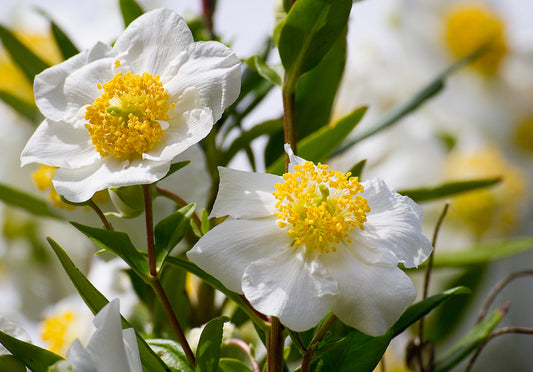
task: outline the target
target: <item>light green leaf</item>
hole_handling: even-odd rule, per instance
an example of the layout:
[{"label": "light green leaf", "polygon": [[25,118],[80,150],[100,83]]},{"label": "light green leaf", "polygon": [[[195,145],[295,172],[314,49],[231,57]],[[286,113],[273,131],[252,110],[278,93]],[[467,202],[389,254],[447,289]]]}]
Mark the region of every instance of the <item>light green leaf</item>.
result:
[{"label": "light green leaf", "polygon": [[188,230],[191,219],[195,209],[195,204],[191,203],[160,221],[154,228],[155,242],[156,264],[159,271],[166,258],[172,250],[183,238]]},{"label": "light green leaf", "polygon": [[61,220],[65,219],[50,208],[46,202],[31,195],[15,189],[9,186],[0,183],[0,199],[7,204],[16,207],[23,209],[37,216],[49,217]]},{"label": "light green leaf", "polygon": [[204,209],[202,210],[201,219],[201,232],[202,234],[206,234],[210,229],[211,228],[210,226],[209,215],[206,209]]},{"label": "light green leaf", "polygon": [[112,201],[119,213],[111,212],[106,213],[106,215],[112,215],[121,218],[134,218],[143,213],[145,208],[144,201],[144,193],[141,185],[132,185],[123,187],[111,188],[109,190],[109,194]]},{"label": "light green leaf", "polygon": [[[55,242],[51,237],[47,239],[59,260],[62,266],[82,298],[94,315],[96,314],[109,302],[105,296],[99,292],[72,261],[60,245]],[[139,350],[143,366],[149,371],[154,372],[168,372],[168,368],[148,345],[142,337],[136,333]],[[131,328],[131,325],[122,317],[122,322],[123,328]]]},{"label": "light green leaf", "polygon": [[405,190],[399,191],[399,193],[409,197],[418,203],[451,196],[457,194],[475,190],[495,185],[501,181],[501,177],[494,177],[496,178],[491,178],[475,180],[461,181],[451,182],[436,186]]},{"label": "light green leaf", "polygon": [[169,367],[172,372],[193,372],[193,371],[188,362],[185,354],[181,346],[176,342],[172,340],[164,339],[150,339],[146,340],[148,344],[159,356],[165,364]]},{"label": "light green leaf", "polygon": [[[52,365],[58,361],[63,359],[62,357],[45,349],[43,349],[30,343],[25,342],[17,339],[4,332],[0,331],[0,343],[28,367],[35,372],[47,372],[48,367]],[[4,362],[8,364],[8,361]],[[0,367],[2,367],[1,363]]]},{"label": "light green leaf", "polygon": [[352,4],[352,0],[298,0],[291,8],[282,27],[278,47],[281,59],[289,79],[293,81],[290,85],[294,86],[300,75],[316,66],[328,52],[343,32],[346,27]]},{"label": "light green leaf", "polygon": [[3,45],[15,63],[22,71],[30,83],[33,84],[34,77],[50,66],[45,62],[22,43],[19,41],[11,31],[2,25],[0,25],[0,39]]},{"label": "light green leaf", "polygon": [[[332,128],[328,127],[324,127],[306,137],[298,143],[298,156],[314,162],[325,162],[328,158],[332,150],[339,145],[342,141],[353,129],[360,121],[368,108],[362,107],[355,110],[349,114],[337,121]],[[281,157],[267,169],[268,173],[278,174],[282,174],[284,169],[284,156]]]},{"label": "light green leaf", "polygon": [[225,322],[229,321],[229,317],[218,317],[213,319],[206,324],[201,334],[196,353],[196,372],[216,372],[218,368],[218,364],[220,356],[220,348],[222,341],[223,326]]},{"label": "light green leaf", "polygon": [[125,27],[126,27],[133,21],[144,13],[142,9],[138,3],[134,0],[119,0],[120,9],[121,11]]},{"label": "light green leaf", "polygon": [[0,99],[9,106],[15,111],[29,121],[34,124],[38,124],[43,118],[39,111],[34,104],[29,103],[22,99],[4,90],[0,90]]},{"label": "light green leaf", "polygon": [[73,226],[84,234],[102,248],[115,254],[120,257],[142,278],[147,278],[149,275],[149,270],[147,261],[144,257],[134,246],[129,237],[126,233],[87,226],[74,222],[70,222]]},{"label": "light green leaf", "polygon": [[282,86],[282,81],[283,71],[275,67],[268,66],[262,58],[257,55],[255,55],[245,60],[245,62],[252,70],[256,72],[262,77],[266,80],[278,86]]},{"label": "light green leaf", "polygon": [[224,372],[254,372],[246,364],[241,361],[237,359],[229,358],[220,358],[219,363],[219,371]]},{"label": "light green leaf", "polygon": [[442,372],[449,371],[459,363],[478,347],[489,336],[492,331],[498,324],[505,314],[499,308],[485,318],[482,322],[477,325],[458,342],[447,351],[443,355],[439,356],[435,364],[435,372]]}]

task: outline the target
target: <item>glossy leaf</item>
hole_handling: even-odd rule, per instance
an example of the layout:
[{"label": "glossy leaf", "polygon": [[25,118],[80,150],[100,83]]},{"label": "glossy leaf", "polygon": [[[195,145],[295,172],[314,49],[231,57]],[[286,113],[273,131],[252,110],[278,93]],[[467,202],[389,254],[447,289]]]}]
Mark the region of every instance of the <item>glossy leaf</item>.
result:
[{"label": "glossy leaf", "polygon": [[158,269],[160,269],[164,261],[173,249],[183,238],[188,230],[191,218],[195,210],[195,204],[191,203],[160,221],[154,228],[155,241],[156,263]]},{"label": "glossy leaf", "polygon": [[84,234],[102,248],[115,254],[123,259],[140,277],[145,278],[149,277],[149,270],[147,261],[143,255],[137,251],[129,237],[126,233],[87,226],[74,222],[70,222],[73,226]]},{"label": "glossy leaf", "polygon": [[262,58],[257,55],[255,55],[244,61],[252,70],[256,72],[262,77],[266,80],[278,86],[282,86],[282,78],[283,72],[278,70],[274,67],[268,66]]},{"label": "glossy leaf", "polygon": [[9,106],[15,111],[23,117],[29,121],[34,124],[38,124],[43,118],[39,111],[34,104],[29,103],[22,99],[4,90],[0,90],[0,99]]},{"label": "glossy leaf", "polygon": [[49,207],[48,203],[31,195],[15,189],[9,186],[0,183],[0,200],[11,206],[23,209],[32,214],[37,216],[48,217],[62,220],[65,219]]},{"label": "glossy leaf", "polygon": [[17,339],[4,332],[0,331],[0,343],[28,367],[35,372],[47,372],[48,367],[52,365],[58,361],[63,359],[62,357],[56,354],[32,344]]},{"label": "glossy leaf", "polygon": [[225,322],[229,321],[229,318],[225,317],[218,317],[213,319],[206,324],[201,334],[196,353],[196,372],[216,372],[218,368],[218,364],[220,356],[220,348],[222,341],[223,326]]},{"label": "glossy leaf", "polygon": [[34,77],[50,66],[17,39],[15,35],[8,29],[2,25],[0,25],[0,39],[2,44],[9,54],[14,62],[22,71],[30,83],[33,84]]},{"label": "glossy leaf", "polygon": [[169,367],[172,372],[193,372],[193,371],[188,362],[185,354],[181,346],[176,342],[172,340],[164,339],[150,339],[146,340],[148,344],[159,356],[165,364]]},{"label": "glossy leaf", "polygon": [[134,0],[119,0],[120,9],[121,11],[125,27],[126,27],[133,21],[137,18],[144,13],[142,9],[138,3]]},{"label": "glossy leaf", "polygon": [[219,371],[224,372],[254,372],[246,364],[241,361],[237,359],[229,358],[220,358],[219,363]]},{"label": "glossy leaf", "polygon": [[[332,150],[338,146],[360,121],[368,108],[362,107],[355,110],[349,114],[337,121],[332,128],[328,127],[324,127],[312,134],[308,136],[298,143],[298,155],[303,158],[315,162],[325,162],[328,158]],[[273,164],[268,169],[268,173],[278,174],[282,174],[284,169],[284,156],[282,156]]]},{"label": "glossy leaf", "polygon": [[[63,268],[69,277],[78,292],[93,314],[97,314],[109,301],[86,277],[72,261],[60,245],[56,243],[52,238],[47,239],[59,260]],[[168,368],[148,345],[142,337],[136,334],[140,354],[142,363],[147,370],[155,372],[169,372]],[[131,328],[131,325],[122,316],[122,324],[123,328]]]}]

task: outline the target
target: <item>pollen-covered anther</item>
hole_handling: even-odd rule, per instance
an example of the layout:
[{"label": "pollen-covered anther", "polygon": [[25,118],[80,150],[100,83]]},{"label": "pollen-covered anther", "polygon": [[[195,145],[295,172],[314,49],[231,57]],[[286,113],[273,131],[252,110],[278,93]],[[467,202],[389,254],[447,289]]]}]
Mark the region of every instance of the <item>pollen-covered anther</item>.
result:
[{"label": "pollen-covered anther", "polygon": [[288,234],[293,240],[292,246],[299,246],[303,245],[311,252],[324,253],[335,252],[339,242],[350,242],[349,236],[350,232],[357,228],[364,229],[363,225],[370,210],[367,201],[360,195],[364,190],[358,179],[347,174],[328,170],[328,166],[320,164],[316,165],[310,162],[295,166],[294,171],[283,175],[284,182],[275,185],[277,190],[273,194],[277,200],[276,207],[279,211],[274,214],[278,219],[278,225],[282,228],[289,226]]},{"label": "pollen-covered anther", "polygon": [[160,121],[169,121],[169,111],[175,106],[169,102],[169,96],[158,77],[147,73],[138,76],[129,72],[116,74],[110,81],[102,85],[98,84],[98,88],[104,91],[100,97],[96,98],[93,104],[86,109],[85,116],[87,122],[86,127],[90,134],[93,145],[102,157],[110,155],[121,160],[125,160],[136,155],[141,155],[153,149],[159,142],[166,128],[161,127]]}]

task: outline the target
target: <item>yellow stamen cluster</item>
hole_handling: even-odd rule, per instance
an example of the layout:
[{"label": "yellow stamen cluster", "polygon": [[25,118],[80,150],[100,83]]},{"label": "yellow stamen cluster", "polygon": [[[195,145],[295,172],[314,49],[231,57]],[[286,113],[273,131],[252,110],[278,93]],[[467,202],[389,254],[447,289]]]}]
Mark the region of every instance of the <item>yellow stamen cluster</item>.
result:
[{"label": "yellow stamen cluster", "polygon": [[293,240],[293,246],[304,245],[309,252],[320,253],[336,252],[337,244],[342,241],[350,244],[349,233],[357,227],[364,229],[363,225],[366,220],[366,215],[370,210],[367,201],[360,195],[364,190],[357,177],[350,177],[350,173],[346,174],[329,170],[327,165],[315,164],[309,161],[296,166],[294,171],[283,175],[284,182],[275,185],[277,190],[273,194],[277,200],[276,207],[279,211],[274,214],[278,219],[278,225],[283,228],[289,225],[288,234]]},{"label": "yellow stamen cluster", "polygon": [[150,151],[160,140],[164,132],[158,121],[165,121],[169,119],[168,113],[175,105],[169,103],[169,95],[159,80],[159,76],[154,77],[150,74],[135,75],[127,71],[127,74],[119,73],[101,87],[100,83],[97,88],[105,90],[102,96],[95,99],[93,105],[87,107],[85,115],[87,122],[86,127],[89,131],[93,144],[102,157],[110,155],[121,160],[125,160],[136,154],[140,155]]},{"label": "yellow stamen cluster", "polygon": [[72,323],[76,320],[76,316],[70,311],[64,311],[56,315],[45,318],[41,326],[41,337],[47,344],[50,351],[64,356],[68,348],[75,337],[70,337],[68,333],[72,333]]},{"label": "yellow stamen cluster", "polygon": [[488,75],[492,75],[497,71],[500,64],[507,51],[507,47],[504,26],[504,24],[500,17],[487,7],[482,4],[465,4],[454,7],[448,13],[445,20],[445,39],[448,46],[454,57],[459,58],[465,57],[482,47],[486,46],[487,48],[483,55],[473,62],[472,66],[481,72]]}]

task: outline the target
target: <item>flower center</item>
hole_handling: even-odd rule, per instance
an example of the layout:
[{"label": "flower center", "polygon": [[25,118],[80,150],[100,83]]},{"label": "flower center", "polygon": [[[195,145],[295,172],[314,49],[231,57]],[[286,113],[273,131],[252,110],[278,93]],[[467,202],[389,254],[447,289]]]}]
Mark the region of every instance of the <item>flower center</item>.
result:
[{"label": "flower center", "polygon": [[140,155],[149,151],[158,143],[168,125],[166,122],[169,118],[168,113],[175,105],[168,102],[169,96],[159,79],[159,75],[154,77],[150,74],[135,75],[128,72],[124,74],[119,73],[101,87],[99,83],[98,88],[104,90],[102,96],[95,99],[93,105],[87,107],[85,117],[88,122],[85,126],[89,131],[93,144],[102,157],[110,155],[121,160],[125,160],[136,154]]},{"label": "flower center", "polygon": [[505,36],[504,24],[500,17],[487,7],[479,4],[463,4],[450,9],[446,16],[445,25],[445,39],[448,46],[453,55],[458,58],[462,58],[472,53],[485,45],[487,49],[479,58],[472,62],[472,66],[482,73],[489,75],[495,74],[501,62],[507,51],[507,46]]},{"label": "flower center", "polygon": [[64,311],[56,315],[45,318],[42,324],[41,337],[49,346],[49,350],[53,352],[65,355],[68,348],[75,337],[71,337],[72,329],[73,324],[77,317],[70,311]]},{"label": "flower center", "polygon": [[339,172],[328,170],[328,166],[320,163],[316,166],[309,161],[303,164],[295,166],[295,172],[283,174],[284,182],[275,185],[277,190],[273,194],[277,200],[276,207],[279,211],[274,214],[278,219],[278,225],[283,228],[289,225],[288,235],[293,239],[292,246],[304,245],[309,250],[316,253],[336,251],[336,246],[341,240],[350,244],[349,233],[357,227],[364,229],[363,224],[366,220],[366,215],[370,210],[367,201],[360,195],[364,190],[357,177],[350,177],[350,173],[346,174]]}]

